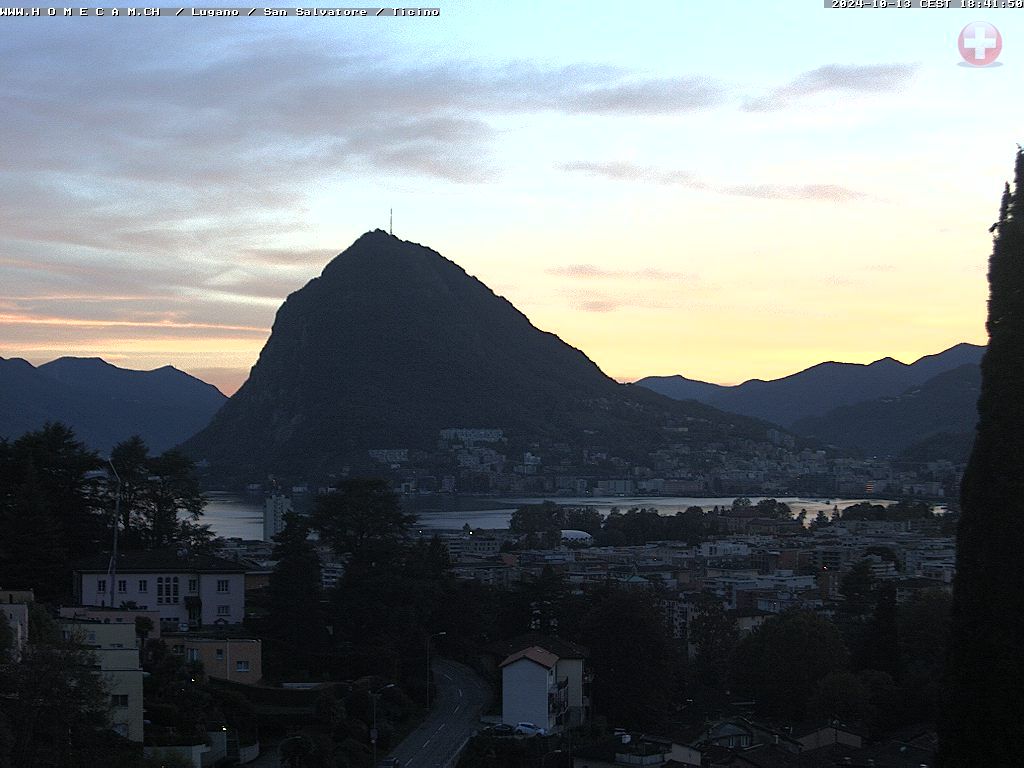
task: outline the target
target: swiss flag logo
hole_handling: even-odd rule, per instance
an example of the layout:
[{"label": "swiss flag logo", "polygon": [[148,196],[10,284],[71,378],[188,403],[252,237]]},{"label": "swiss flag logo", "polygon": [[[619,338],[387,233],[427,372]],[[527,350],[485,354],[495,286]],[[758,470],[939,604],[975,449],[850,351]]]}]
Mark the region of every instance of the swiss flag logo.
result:
[{"label": "swiss flag logo", "polygon": [[992,25],[986,22],[977,21],[971,23],[964,27],[959,36],[958,43],[961,55],[965,61],[974,66],[985,66],[994,62],[998,57],[1001,51],[1002,41],[999,31]]}]

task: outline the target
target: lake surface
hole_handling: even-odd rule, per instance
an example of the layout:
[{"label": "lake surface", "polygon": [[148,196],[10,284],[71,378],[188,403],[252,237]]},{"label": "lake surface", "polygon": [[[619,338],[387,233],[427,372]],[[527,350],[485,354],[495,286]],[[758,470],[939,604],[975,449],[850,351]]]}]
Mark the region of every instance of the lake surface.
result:
[{"label": "lake surface", "polygon": [[[409,497],[402,500],[408,510],[417,516],[416,528],[420,530],[460,529],[467,524],[474,528],[495,529],[507,528],[511,514],[519,506],[544,502],[546,498],[503,498],[434,495]],[[202,522],[209,525],[215,534],[227,538],[262,539],[263,502],[261,497],[247,496],[223,492],[207,492],[208,502]],[[673,515],[691,506],[699,506],[706,510],[731,506],[735,496],[723,497],[587,497],[569,498],[559,497],[550,499],[564,506],[583,506],[595,508],[603,517],[616,507],[624,512],[635,507],[655,509],[662,515]],[[811,520],[820,510],[830,515],[834,507],[841,509],[865,501],[877,504],[890,504],[890,500],[870,499],[832,499],[805,497],[777,497],[779,501],[788,504],[795,513],[805,508]],[[753,503],[767,497],[750,497]]]}]

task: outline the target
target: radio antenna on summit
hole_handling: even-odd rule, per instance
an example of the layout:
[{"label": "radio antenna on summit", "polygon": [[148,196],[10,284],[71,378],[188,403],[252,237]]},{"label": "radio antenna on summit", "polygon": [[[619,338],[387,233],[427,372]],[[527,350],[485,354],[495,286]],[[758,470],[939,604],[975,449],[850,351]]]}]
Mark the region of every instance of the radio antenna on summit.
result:
[{"label": "radio antenna on summit", "polygon": [[389,234],[393,236],[393,208],[389,210]]}]

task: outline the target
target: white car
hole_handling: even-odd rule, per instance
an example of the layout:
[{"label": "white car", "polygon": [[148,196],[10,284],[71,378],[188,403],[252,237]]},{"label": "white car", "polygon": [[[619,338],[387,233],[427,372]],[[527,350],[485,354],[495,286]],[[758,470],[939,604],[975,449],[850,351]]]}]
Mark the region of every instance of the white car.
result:
[{"label": "white car", "polygon": [[529,722],[518,722],[515,727],[515,733],[520,735],[533,736],[540,735],[542,736],[547,734],[546,729],[537,726],[533,723]]}]

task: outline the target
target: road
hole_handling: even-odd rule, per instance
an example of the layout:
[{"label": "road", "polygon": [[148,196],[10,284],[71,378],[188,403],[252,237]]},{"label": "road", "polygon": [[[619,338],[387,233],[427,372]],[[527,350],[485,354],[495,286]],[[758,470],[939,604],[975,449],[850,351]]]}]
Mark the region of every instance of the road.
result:
[{"label": "road", "polygon": [[434,659],[432,666],[436,687],[436,691],[430,714],[420,725],[388,755],[398,759],[402,768],[446,768],[452,764],[465,743],[480,726],[479,718],[490,699],[491,693],[484,680],[463,664],[444,659]]}]

